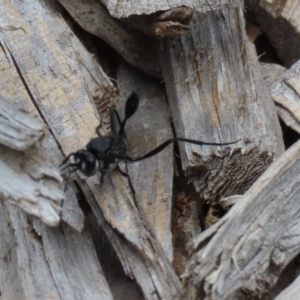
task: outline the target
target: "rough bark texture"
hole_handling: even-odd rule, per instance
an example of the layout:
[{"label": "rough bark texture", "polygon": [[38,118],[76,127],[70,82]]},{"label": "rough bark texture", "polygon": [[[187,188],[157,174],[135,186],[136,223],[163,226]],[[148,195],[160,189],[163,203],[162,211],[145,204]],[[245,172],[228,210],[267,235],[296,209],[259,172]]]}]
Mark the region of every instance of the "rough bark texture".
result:
[{"label": "rough bark texture", "polygon": [[300,134],[300,60],[289,69],[285,72],[281,78],[280,78],[272,85],[271,92],[272,97],[277,106],[279,115],[286,125],[294,130]]},{"label": "rough bark texture", "polygon": [[284,268],[299,252],[300,240],[299,229],[300,211],[299,198],[300,188],[299,184],[300,164],[300,142],[296,143],[269,167],[255,183],[225,216],[221,220],[192,241],[190,248],[191,257],[184,276],[184,291],[182,299],[196,299],[205,292],[205,299],[243,299],[247,297],[256,297],[269,290],[275,283]]},{"label": "rough bark texture", "polygon": [[186,6],[201,12],[204,12],[220,8],[223,6],[235,6],[241,3],[237,0],[183,0],[155,0],[157,1],[148,0],[136,1],[132,0],[128,1],[120,0],[101,0],[105,5],[108,9],[111,15],[117,18],[126,18],[132,15],[139,15],[143,14],[148,15],[156,12],[165,11],[177,7]]},{"label": "rough bark texture", "polygon": [[245,2],[246,10],[252,12],[251,16],[251,20],[259,24],[261,31],[265,33],[272,45],[276,50],[278,55],[286,67],[290,67],[294,63],[300,58],[300,54],[299,50],[300,44],[300,2],[297,0],[280,0],[270,1],[264,0],[260,1],[246,0]]},{"label": "rough bark texture", "polygon": [[192,25],[193,29],[190,33],[176,39],[168,38],[163,43],[162,62],[165,82],[175,129],[177,135],[202,141],[219,143],[240,140],[237,144],[225,147],[207,146],[200,147],[188,144],[179,144],[183,168],[204,200],[210,203],[217,203],[220,197],[243,193],[279,154],[283,152],[283,142],[275,107],[261,79],[258,63],[253,46],[246,40],[244,20],[241,7],[223,9],[205,14],[195,13]]}]

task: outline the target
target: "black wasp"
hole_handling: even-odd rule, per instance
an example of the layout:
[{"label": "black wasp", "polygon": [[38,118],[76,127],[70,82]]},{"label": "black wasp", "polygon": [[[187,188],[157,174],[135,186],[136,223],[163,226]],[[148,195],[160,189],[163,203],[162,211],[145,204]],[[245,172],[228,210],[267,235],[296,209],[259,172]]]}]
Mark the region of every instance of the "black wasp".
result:
[{"label": "black wasp", "polygon": [[[98,137],[90,140],[85,149],[81,149],[68,155],[64,160],[60,166],[62,166],[68,162],[68,164],[62,169],[64,170],[68,168],[70,169],[68,177],[69,179],[71,174],[79,170],[83,174],[88,177],[95,175],[99,171],[101,175],[101,183],[103,183],[104,174],[116,169],[120,172],[120,174],[128,179],[129,185],[132,192],[135,193],[135,192],[130,179],[129,174],[120,169],[119,163],[124,162],[129,163],[140,161],[151,157],[155,155],[172,143],[177,141],[190,143],[198,145],[213,145],[220,146],[233,144],[237,142],[221,143],[209,143],[183,138],[173,138],[169,139],[151,151],[137,158],[133,158],[128,155],[128,148],[125,136],[125,126],[128,119],[134,115],[138,108],[139,103],[139,99],[136,93],[133,92],[127,99],[125,107],[125,116],[122,122],[117,111],[113,108],[110,109],[110,116],[111,134],[106,136],[102,136],[99,130],[100,126],[95,129]],[[70,162],[70,157],[73,157],[74,162]]]}]

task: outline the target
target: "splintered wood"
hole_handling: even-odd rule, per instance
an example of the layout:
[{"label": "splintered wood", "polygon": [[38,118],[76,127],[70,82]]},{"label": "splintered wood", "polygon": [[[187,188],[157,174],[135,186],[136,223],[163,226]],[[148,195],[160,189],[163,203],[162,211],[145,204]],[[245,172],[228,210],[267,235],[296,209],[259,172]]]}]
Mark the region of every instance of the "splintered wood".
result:
[{"label": "splintered wood", "polygon": [[274,1],[264,0],[261,1],[257,0],[246,0],[245,3],[246,10],[250,12],[251,16],[251,22],[254,22],[259,25],[261,31],[266,34],[270,42],[276,50],[279,57],[284,63],[286,67],[290,67],[295,62],[300,59],[300,54],[299,50],[300,44],[300,2],[297,0],[278,0]]},{"label": "splintered wood", "polygon": [[[245,1],[253,17],[248,33],[253,42],[261,32],[266,34],[282,60],[289,70],[273,65],[260,66],[253,46],[247,38],[242,3],[238,0],[175,0],[163,1],[103,0],[99,1],[49,0],[5,0],[0,3],[0,94],[0,298],[29,300],[52,299],[122,300],[127,297],[133,299],[231,300],[277,296],[276,300],[297,299],[299,292],[299,278],[284,291],[273,287],[285,268],[300,252],[300,140],[285,152],[277,112],[287,126],[300,133],[300,104],[299,51],[299,21],[300,5],[295,0]],[[86,178],[79,172],[72,173],[66,192],[58,167],[66,155],[85,148],[88,142],[97,136],[95,129],[100,124],[100,132],[108,136],[111,130],[109,107],[114,107],[124,118],[124,102],[133,91],[139,96],[139,110],[127,121],[124,136],[128,149],[124,154],[131,158],[140,157],[174,136],[215,144],[233,142],[229,145],[196,145],[180,142],[170,145],[151,158],[125,165],[124,156],[109,152],[112,160],[118,160],[121,169],[129,173],[136,193],[132,193],[127,178],[115,170],[105,175],[103,184],[97,175]],[[94,55],[89,54],[83,44],[93,47]],[[82,38],[81,42],[69,28]],[[106,162],[97,157],[99,165]]]},{"label": "splintered wood", "polygon": [[83,28],[89,32],[101,38],[117,51],[125,60],[134,66],[154,77],[161,78],[161,67],[159,63],[159,54],[158,43],[154,38],[143,36],[139,33],[122,26],[118,21],[111,17],[104,6],[96,0],[85,1],[65,0],[59,0],[59,1],[78,23]]},{"label": "splintered wood", "polygon": [[221,220],[202,234],[192,240],[189,249],[191,257],[187,266],[186,273],[183,277],[184,292],[181,299],[197,299],[201,295],[206,294],[205,299],[235,299],[259,297],[276,283],[279,275],[290,260],[299,253],[300,245],[300,207],[299,203],[300,187],[300,141],[278,158]]},{"label": "splintered wood", "polygon": [[279,115],[286,125],[294,130],[300,134],[300,60],[288,70],[272,85],[271,90],[271,94],[273,99],[277,106],[278,112]]},{"label": "splintered wood", "polygon": [[204,14],[194,13],[194,19],[191,25],[192,29],[190,33],[175,39],[169,38],[163,41],[162,65],[168,97],[176,134],[188,138],[214,143],[222,143],[240,140],[236,144],[221,147],[213,146],[205,146],[201,147],[188,144],[179,144],[183,168],[204,200],[210,203],[218,203],[220,197],[244,193],[259,176],[283,150],[283,142],[274,104],[261,81],[258,63],[253,47],[246,39],[242,9],[224,9]]},{"label": "splintered wood", "polygon": [[121,0],[101,0],[101,2],[105,4],[111,15],[117,18],[126,18],[132,15],[139,15],[143,14],[148,15],[154,13],[171,9],[183,6],[186,6],[198,11],[202,12],[209,11],[215,9],[221,8],[223,6],[236,6],[241,3],[237,0],[191,0],[187,1],[179,0],[155,0],[157,1],[149,0],[136,1],[132,0],[127,1]]}]

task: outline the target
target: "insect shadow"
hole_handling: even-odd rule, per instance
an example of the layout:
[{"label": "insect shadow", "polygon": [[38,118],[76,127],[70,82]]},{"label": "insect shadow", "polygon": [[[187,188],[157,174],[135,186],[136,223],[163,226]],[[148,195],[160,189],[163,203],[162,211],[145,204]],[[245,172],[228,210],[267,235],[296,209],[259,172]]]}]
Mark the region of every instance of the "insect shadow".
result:
[{"label": "insect shadow", "polygon": [[[133,158],[128,155],[128,145],[126,141],[125,128],[128,119],[132,117],[138,109],[139,103],[139,99],[136,93],[134,91],[127,99],[125,107],[125,116],[122,121],[118,113],[114,108],[110,108],[110,116],[111,134],[103,137],[100,132],[100,125],[95,129],[98,137],[90,140],[86,146],[86,149],[81,149],[68,155],[63,161],[60,166],[66,165],[61,170],[62,172],[69,168],[69,171],[65,189],[66,190],[68,182],[72,173],[79,171],[87,177],[94,176],[98,171],[100,174],[100,180],[103,184],[104,175],[115,169],[117,169],[121,175],[127,178],[131,190],[134,195],[135,193],[129,174],[122,170],[119,165],[120,162],[129,163],[138,162],[156,155],[170,144],[176,142],[184,142],[199,145],[211,145],[220,146],[233,144],[240,140],[232,142],[224,143],[211,143],[178,137],[169,139],[151,151],[141,156]],[[73,156],[73,162],[70,161]]]}]

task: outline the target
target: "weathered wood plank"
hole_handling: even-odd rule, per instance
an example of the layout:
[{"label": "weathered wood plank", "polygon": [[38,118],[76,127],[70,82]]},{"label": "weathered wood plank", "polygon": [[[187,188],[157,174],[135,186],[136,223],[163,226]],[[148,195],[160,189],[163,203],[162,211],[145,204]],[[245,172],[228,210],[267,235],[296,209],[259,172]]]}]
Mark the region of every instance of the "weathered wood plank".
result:
[{"label": "weathered wood plank", "polygon": [[0,143],[9,147],[16,150],[24,150],[31,146],[35,142],[39,139],[44,132],[46,128],[45,124],[41,121],[27,112],[19,109],[9,102],[9,100],[0,95]]},{"label": "weathered wood plank", "polygon": [[300,46],[300,4],[298,0],[279,0],[271,1],[265,0],[259,1],[247,0],[245,3],[246,10],[252,12],[251,16],[255,22],[259,24],[261,31],[265,33],[273,47],[275,48],[279,57],[284,63],[286,67],[290,67],[294,63],[300,59],[300,55],[298,50]]},{"label": "weathered wood plank", "polygon": [[272,85],[271,90],[271,94],[273,99],[277,106],[279,116],[284,122],[288,126],[300,134],[300,61],[298,61],[288,70]]},{"label": "weathered wood plank", "polygon": [[[25,30],[11,31],[1,33],[1,78],[1,91],[4,96],[13,98],[19,107],[25,108],[33,114],[43,118],[54,133],[51,121],[56,118],[53,111],[60,111],[65,118],[55,120],[57,125],[55,133],[56,141],[49,133],[44,136],[41,149],[61,161],[62,155],[57,143],[64,120],[67,124],[69,119],[76,120],[78,126],[87,131],[88,124],[82,123],[78,114],[91,111],[94,118],[98,123],[95,107],[91,107],[92,101],[88,100],[89,104],[84,103],[88,98],[86,89],[81,94],[77,87],[86,87],[78,63],[81,56],[75,53],[72,44],[73,35],[58,13],[53,1],[39,2],[32,0],[25,3],[6,1],[0,4],[0,8],[3,12],[8,24],[13,18]],[[8,238],[1,258],[1,288],[5,299],[40,299],[46,296],[67,299],[112,299],[110,291],[106,282],[90,238],[88,233],[63,236],[60,230],[51,230],[35,221],[31,224],[30,218],[21,213],[15,208],[6,208],[6,204],[1,206],[3,210],[1,218],[5,224],[0,228]],[[63,212],[63,219],[77,230],[82,230],[83,218],[74,193],[69,188]],[[69,112],[65,103],[69,101],[76,105],[77,111]],[[73,127],[68,127],[67,135],[74,131]],[[102,74],[98,71],[96,79],[100,81]],[[82,45],[80,51],[85,53]]]},{"label": "weathered wood plank", "polygon": [[[74,37],[68,31],[65,24],[56,11],[53,2],[47,2],[52,9],[47,10],[47,6],[42,7],[33,0],[22,4],[11,1],[5,3],[7,15],[15,11],[21,12],[25,19],[19,25],[24,28],[27,33],[26,37],[15,31],[11,34],[5,36],[5,42],[14,57],[21,75],[32,98],[38,107],[40,112],[50,128],[57,142],[65,154],[84,148],[88,141],[95,136],[95,129],[99,124],[99,117],[78,64],[77,56],[69,46]],[[139,212],[136,207],[125,178],[114,172],[105,178],[102,186],[96,176],[88,179],[83,185],[87,191],[92,191],[92,196],[87,193],[87,197],[107,235],[111,240],[117,252],[126,258],[124,265],[125,272],[137,281],[143,291],[145,298],[153,299],[157,298],[172,299],[179,293],[180,283],[165,254],[148,224],[146,217]],[[99,78],[101,82],[100,74],[95,73]],[[108,103],[107,99],[103,100]],[[51,29],[55,29],[54,33]]]},{"label": "weathered wood plank", "polygon": [[257,297],[270,289],[276,282],[280,274],[287,264],[299,253],[300,245],[300,209],[299,200],[300,188],[299,184],[300,176],[300,142],[297,142],[275,161],[222,219],[192,241],[190,245],[190,251],[191,257],[184,276],[184,291],[182,299],[196,299],[202,292],[206,294],[206,299],[240,299],[246,297]]},{"label": "weathered wood plank", "polygon": [[199,1],[195,0],[161,0],[157,1],[147,0],[142,0],[137,2],[132,0],[128,1],[120,0],[101,0],[105,5],[108,9],[111,15],[119,19],[128,17],[132,15],[139,15],[143,14],[148,15],[156,12],[165,11],[174,8],[185,6],[201,12],[204,12],[220,8],[224,6],[237,6],[240,2],[236,0],[203,0]]},{"label": "weathered wood plank", "polygon": [[157,78],[161,78],[161,68],[159,60],[159,51],[157,41],[153,38],[144,35],[128,28],[110,16],[104,6],[97,0],[84,1],[64,0],[58,0],[60,2],[80,26],[89,32],[101,38],[112,47],[129,63],[146,73]]},{"label": "weathered wood plank", "polygon": [[244,193],[255,180],[284,149],[282,137],[275,107],[261,78],[257,59],[254,48],[246,38],[242,7],[237,8],[228,8],[202,14],[194,12],[194,18],[191,25],[194,29],[189,33],[176,39],[170,38],[163,40],[162,64],[166,87],[176,134],[183,137],[215,143],[234,141],[241,139],[237,144],[222,147],[210,146],[201,147],[183,143],[179,144],[183,169],[193,183],[202,198],[208,203],[217,203],[221,197]]},{"label": "weathered wood plank", "polygon": [[113,298],[106,283],[92,243],[91,238],[87,230],[71,235],[66,236],[62,235],[59,229],[51,229],[40,223],[39,231],[35,230],[36,226],[31,218],[27,216],[20,210],[4,202],[0,207],[1,252],[0,267],[1,299],[5,300],[16,299],[38,300],[43,299],[63,299],[67,300],[82,299],[92,300],[101,299],[113,300]]},{"label": "weathered wood plank", "polygon": [[[171,146],[162,152],[153,157],[143,161],[128,165],[128,170],[134,187],[136,191],[136,197],[143,210],[144,210],[155,233],[171,262],[173,255],[173,250],[171,228],[171,219],[172,201],[174,164],[173,153],[173,147]],[[144,151],[138,155],[142,155],[155,148],[166,140],[173,136],[169,120],[170,119],[164,90],[162,84],[134,69],[128,65],[122,64],[119,69],[117,75],[118,88],[123,99],[126,99],[133,90],[139,95],[140,103],[137,113],[128,122],[126,131],[129,144],[131,139],[136,138],[135,143],[138,148]],[[135,136],[131,137],[129,132],[134,132]]]}]

